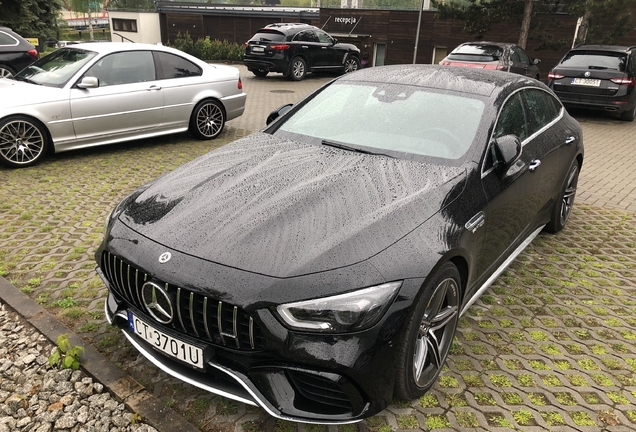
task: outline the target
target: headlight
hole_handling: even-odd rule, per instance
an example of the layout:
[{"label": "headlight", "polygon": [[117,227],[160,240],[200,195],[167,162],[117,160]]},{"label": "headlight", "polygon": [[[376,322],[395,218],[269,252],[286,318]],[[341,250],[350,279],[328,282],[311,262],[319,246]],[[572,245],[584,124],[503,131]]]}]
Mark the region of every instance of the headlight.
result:
[{"label": "headlight", "polygon": [[109,229],[111,220],[113,213],[114,210],[111,210],[104,220],[103,231],[103,237],[106,238],[108,234]]},{"label": "headlight", "polygon": [[285,324],[294,329],[315,332],[340,333],[363,330],[372,326],[378,322],[391,304],[403,282],[399,281],[384,284],[340,295],[312,300],[280,305],[276,309]]}]

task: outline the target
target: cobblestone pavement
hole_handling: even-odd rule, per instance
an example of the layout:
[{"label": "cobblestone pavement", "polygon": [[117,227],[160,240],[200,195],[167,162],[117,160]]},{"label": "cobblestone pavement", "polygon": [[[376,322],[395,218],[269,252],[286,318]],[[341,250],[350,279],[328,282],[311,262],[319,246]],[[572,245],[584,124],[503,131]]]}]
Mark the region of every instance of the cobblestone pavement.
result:
[{"label": "cobblestone pavement", "polygon": [[135,353],[119,333],[104,322],[103,309],[105,289],[94,271],[93,253],[101,240],[102,221],[111,208],[132,189],[199,155],[263,127],[267,113],[281,104],[296,101],[333,77],[317,77],[295,84],[274,76],[259,80],[242,70],[248,105],[246,115],[231,122],[219,138],[211,142],[194,141],[183,135],[60,154],[35,167],[21,170],[0,169],[0,275],[31,297],[132,376],[163,403],[177,411],[202,431],[348,432],[412,430],[490,430],[619,431],[636,429],[636,173],[629,168],[636,162],[636,123],[619,122],[610,116],[576,113],[584,128],[586,157],[579,184],[579,192],[572,218],[565,230],[556,236],[541,234],[460,321],[457,338],[445,369],[433,390],[417,401],[399,401],[372,418],[354,425],[325,427],[284,422],[269,417],[262,410],[202,392],[166,376]]}]

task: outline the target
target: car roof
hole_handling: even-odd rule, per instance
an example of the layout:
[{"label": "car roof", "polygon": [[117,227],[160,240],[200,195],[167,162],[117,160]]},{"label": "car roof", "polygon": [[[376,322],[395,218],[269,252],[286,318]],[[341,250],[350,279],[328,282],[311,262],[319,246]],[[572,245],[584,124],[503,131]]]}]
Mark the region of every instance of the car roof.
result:
[{"label": "car roof", "polygon": [[508,47],[516,45],[513,43],[498,42],[484,41],[475,41],[473,42],[467,42],[463,43],[458,46],[459,47],[467,45],[482,46],[486,46],[490,45],[502,47]]},{"label": "car roof", "polygon": [[636,48],[636,46],[630,46],[604,45],[579,45],[575,47],[570,51],[585,50],[610,51],[613,52],[627,52]]},{"label": "car roof", "polygon": [[273,23],[267,25],[258,31],[265,30],[274,30],[279,31],[282,33],[288,32],[286,33],[298,32],[305,29],[316,29],[318,28],[310,24],[302,23]]},{"label": "car roof", "polygon": [[524,76],[501,71],[487,70],[475,68],[451,67],[436,65],[401,65],[385,66],[362,69],[354,73],[341,76],[337,81],[366,82],[383,82],[431,88],[457,92],[469,93],[493,99],[502,93],[509,93],[518,88],[530,86],[545,89],[544,85],[537,81]]},{"label": "car roof", "polygon": [[115,52],[143,50],[156,50],[175,53],[185,56],[186,54],[178,50],[161,45],[139,43],[109,42],[86,42],[77,44],[68,45],[63,49],[82,49],[96,52],[100,54],[107,54]]}]

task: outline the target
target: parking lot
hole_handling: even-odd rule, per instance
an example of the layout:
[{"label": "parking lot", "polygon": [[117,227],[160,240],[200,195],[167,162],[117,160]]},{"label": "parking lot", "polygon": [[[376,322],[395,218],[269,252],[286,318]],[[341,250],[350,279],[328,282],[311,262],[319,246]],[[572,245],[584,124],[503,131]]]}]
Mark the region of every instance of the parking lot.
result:
[{"label": "parking lot", "polygon": [[479,430],[624,431],[636,429],[636,169],[636,123],[624,123],[608,115],[579,112],[573,113],[583,126],[586,152],[573,217],[564,231],[555,236],[541,234],[460,321],[457,337],[445,370],[433,390],[419,400],[398,401],[374,417],[358,424],[335,427],[288,423],[270,417],[260,409],[213,396],[164,375],[135,352],[116,331],[105,323],[103,312],[105,288],[95,273],[93,253],[101,240],[103,219],[119,200],[136,187],[208,151],[264,127],[267,114],[280,105],[296,102],[334,76],[310,76],[302,82],[289,82],[277,74],[259,79],[238,65],[248,98],[245,115],[228,123],[225,131],[215,141],[193,141],[187,134],[59,154],[34,167],[20,170],[0,169],[0,275],[45,308],[149,390],[162,404],[177,411],[200,430],[257,432],[263,430],[280,432],[428,430]]}]

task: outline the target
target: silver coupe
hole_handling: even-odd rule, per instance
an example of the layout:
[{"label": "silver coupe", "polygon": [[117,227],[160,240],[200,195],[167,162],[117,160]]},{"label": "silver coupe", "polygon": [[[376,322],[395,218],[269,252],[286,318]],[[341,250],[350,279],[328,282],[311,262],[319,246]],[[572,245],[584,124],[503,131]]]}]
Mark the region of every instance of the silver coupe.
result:
[{"label": "silver coupe", "polygon": [[57,152],[187,131],[198,139],[212,139],[220,134],[226,122],[243,114],[246,96],[243,91],[238,69],[230,66],[209,64],[178,50],[158,45],[123,43],[85,43],[59,49],[22,70],[13,77],[0,79],[0,162],[11,167],[23,167],[35,164],[49,152]]}]

